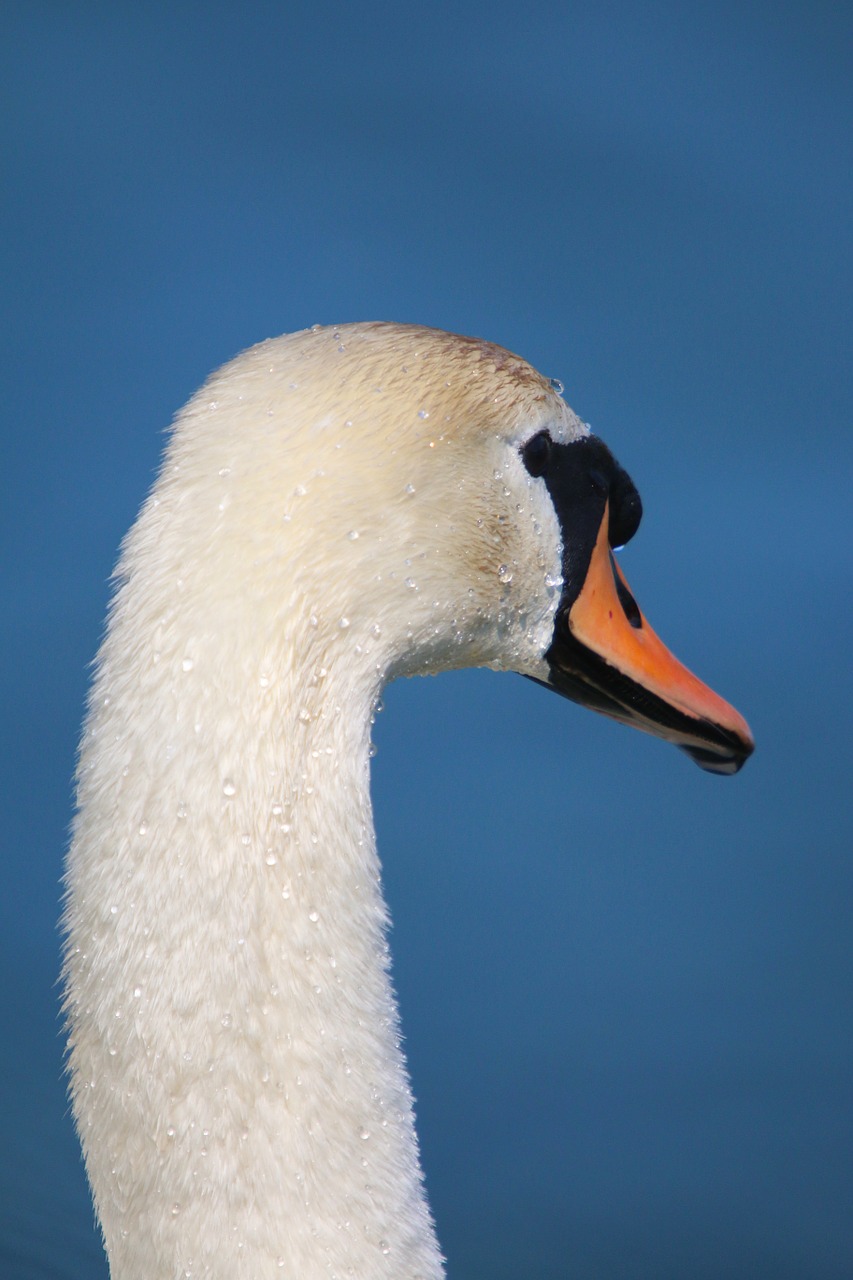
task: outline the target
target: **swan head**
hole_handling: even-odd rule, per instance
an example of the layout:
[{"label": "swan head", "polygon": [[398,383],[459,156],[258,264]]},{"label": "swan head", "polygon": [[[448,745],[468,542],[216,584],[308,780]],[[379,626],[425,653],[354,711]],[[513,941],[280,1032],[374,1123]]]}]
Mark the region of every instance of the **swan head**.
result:
[{"label": "swan head", "polygon": [[69,857],[66,959],[72,1098],[114,1275],[277,1275],[286,1261],[289,1275],[441,1276],[443,1269],[423,1193],[404,1063],[400,1055],[369,795],[369,716],[385,681],[467,665],[516,671],[571,699],[675,742],[713,771],[734,772],[753,747],[739,714],[675,661],[650,629],[610,553],[637,530],[642,509],[634,484],[606,448],[568,408],[556,387],[521,359],[491,344],[413,326],[366,324],[307,331],[260,344],[215,373],[178,417],[155,485],[123,548],[109,624],[98,660],[78,770],[78,813]]},{"label": "swan head", "polygon": [[714,772],[736,772],[753,748],[748,728],[738,713],[677,662],[651,631],[613,558],[612,549],[634,536],[641,516],[641,499],[626,472],[562,399],[559,386],[518,357],[493,344],[416,326],[372,323],[309,330],[259,344],[214,374],[177,420],[158,484],[126,548],[121,571],[129,579],[143,554],[158,596],[151,608],[160,612],[167,596],[175,609],[175,579],[184,602],[192,601],[196,646],[214,635],[221,655],[226,631],[240,634],[231,665],[241,679],[292,666],[294,645],[315,669],[344,668],[374,691],[390,678],[468,666],[513,670],[602,713],[670,740]]}]

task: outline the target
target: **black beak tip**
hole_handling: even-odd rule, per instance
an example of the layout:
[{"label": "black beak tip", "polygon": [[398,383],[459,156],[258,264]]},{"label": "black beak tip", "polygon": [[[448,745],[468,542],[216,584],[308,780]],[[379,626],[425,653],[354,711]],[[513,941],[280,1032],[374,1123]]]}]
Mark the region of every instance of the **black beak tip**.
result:
[{"label": "black beak tip", "polygon": [[733,742],[723,747],[705,747],[693,745],[679,745],[703,770],[720,775],[729,776],[738,773],[754,750],[754,745],[745,743]]}]

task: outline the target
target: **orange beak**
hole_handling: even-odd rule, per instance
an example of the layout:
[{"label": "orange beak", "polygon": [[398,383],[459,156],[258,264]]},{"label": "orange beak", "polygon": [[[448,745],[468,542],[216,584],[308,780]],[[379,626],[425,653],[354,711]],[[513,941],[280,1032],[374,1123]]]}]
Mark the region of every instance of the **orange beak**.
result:
[{"label": "orange beak", "polygon": [[720,773],[735,773],[755,748],[748,724],[737,711],[686,668],[669,651],[644,619],[609,548],[609,507],[607,503],[583,584],[569,610],[558,616],[555,640],[547,656],[551,671],[550,682],[556,690],[603,713],[675,743],[689,753],[703,768]]}]

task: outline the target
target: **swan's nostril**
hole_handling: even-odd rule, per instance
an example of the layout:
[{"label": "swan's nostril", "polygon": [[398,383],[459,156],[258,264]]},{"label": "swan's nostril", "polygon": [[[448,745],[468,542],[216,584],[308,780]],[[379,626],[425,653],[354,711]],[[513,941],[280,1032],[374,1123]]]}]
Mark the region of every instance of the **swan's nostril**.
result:
[{"label": "swan's nostril", "polygon": [[619,599],[627,619],[632,627],[639,630],[643,625],[642,615],[636,602],[630,591],[617,571],[614,558],[611,551],[610,560],[614,582]]}]

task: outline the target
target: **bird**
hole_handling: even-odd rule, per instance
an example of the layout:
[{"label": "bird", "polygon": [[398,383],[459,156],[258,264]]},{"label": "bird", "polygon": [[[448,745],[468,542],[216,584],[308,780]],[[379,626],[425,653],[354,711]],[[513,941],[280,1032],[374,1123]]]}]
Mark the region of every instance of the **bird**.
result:
[{"label": "bird", "polygon": [[565,697],[669,740],[711,772],[736,773],[754,746],[744,718],[676,660],[650,628],[612,554],[637,531],[643,507],[630,475],[566,403],[561,385],[495,343],[410,324],[374,322],[317,327],[261,342],[215,372],[175,419],[156,481],[120,551],[105,635],[96,659],[79,754],[76,807],[65,877],[63,978],[71,1105],[113,1280],[335,1280],[440,1280],[445,1266],[426,1196],[390,967],[387,926],[369,791],[372,719],[383,687],[393,679],[471,666],[516,672]]}]

